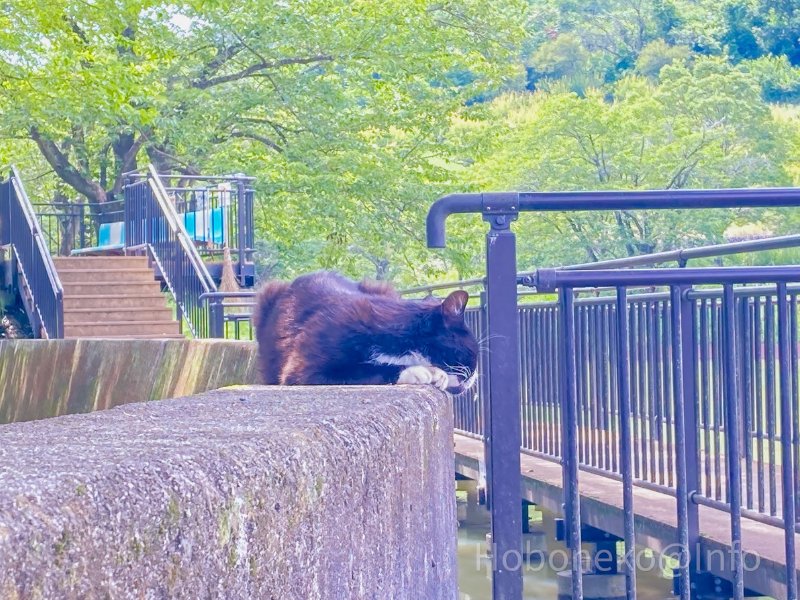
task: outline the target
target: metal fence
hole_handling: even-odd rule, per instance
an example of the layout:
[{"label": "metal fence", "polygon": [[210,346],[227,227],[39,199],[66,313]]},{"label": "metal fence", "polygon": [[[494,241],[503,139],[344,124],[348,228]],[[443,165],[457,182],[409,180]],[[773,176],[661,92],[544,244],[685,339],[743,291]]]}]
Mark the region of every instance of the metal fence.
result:
[{"label": "metal fence", "polygon": [[37,222],[33,209],[25,191],[19,174],[13,167],[9,179],[0,183],[0,245],[9,245],[12,253],[11,258],[16,268],[17,280],[22,301],[31,323],[35,337],[54,338],[63,338],[63,289],[44,238]]},{"label": "metal fence", "polygon": [[124,224],[126,233],[125,244],[128,252],[147,252],[156,265],[163,280],[172,295],[176,305],[178,319],[188,327],[193,337],[209,337],[211,328],[208,308],[202,299],[204,294],[215,292],[216,286],[210,275],[174,206],[169,200],[156,172],[151,167],[147,178],[128,183],[124,188],[125,198]]},{"label": "metal fence", "polygon": [[75,250],[98,247],[101,243],[99,236],[100,224],[124,221],[124,200],[114,200],[95,206],[93,211],[89,204],[68,202],[53,202],[49,203],[35,202],[31,203],[42,234],[47,243],[51,256],[69,256]]},{"label": "metal fence", "polygon": [[[255,178],[243,175],[221,176],[189,175],[171,175],[161,173],[159,177],[165,194],[181,218],[201,257],[208,262],[221,261],[224,248],[228,248],[234,260],[233,268],[241,286],[252,285],[255,273],[253,265],[254,243],[254,190],[252,186]],[[132,181],[145,177],[144,173],[129,173]]]},{"label": "metal fence", "polygon": [[[787,375],[796,400],[798,365],[798,286],[787,286],[786,307],[790,354],[785,365],[779,362],[779,307],[776,287],[734,287],[734,318],[739,335],[734,352],[740,379],[737,401],[741,408],[742,507],[747,515],[769,524],[782,524],[766,517],[782,516],[781,481],[782,449],[779,383],[782,369]],[[675,408],[671,299],[669,293],[627,294],[627,339],[630,399],[632,416],[631,443],[634,449],[632,468],[635,485],[675,494]],[[578,462],[583,469],[621,478],[618,381],[619,358],[615,336],[619,328],[615,296],[579,297],[574,300],[575,375],[578,410]],[[685,366],[685,378],[691,383],[697,434],[696,455],[687,459],[697,470],[698,492],[711,501],[728,502],[730,497],[725,466],[728,408],[723,399],[724,378],[723,291],[718,289],[686,290],[684,296],[689,305],[686,341],[693,360]],[[560,313],[559,302],[525,302],[523,295],[518,311],[521,396],[522,449],[533,455],[560,461],[562,454],[561,361],[559,357]],[[482,438],[485,393],[478,387],[454,399],[456,427],[463,433]],[[469,309],[468,323],[478,336],[488,336],[483,308]],[[795,487],[800,483],[800,437],[791,439]],[[800,495],[795,494],[795,505],[797,509]]]},{"label": "metal fence", "polygon": [[[572,597],[582,598],[580,470],[590,470],[621,480],[626,556],[634,556],[633,485],[654,488],[675,496],[680,596],[688,600],[698,567],[699,508],[702,504],[730,515],[732,597],[745,596],[741,519],[750,518],[782,528],[786,598],[796,598],[795,546],[798,464],[797,298],[800,267],[621,269],[541,269],[519,277],[516,271],[515,238],[509,226],[521,210],[618,210],[800,205],[800,189],[706,191],[473,194],[449,196],[436,202],[428,215],[428,240],[430,247],[444,247],[444,221],[450,214],[476,212],[489,222],[485,303],[469,317],[488,344],[486,379],[476,394],[455,399],[457,427],[486,439],[486,467],[494,549],[493,592],[495,598],[522,598],[521,568],[509,568],[504,556],[516,556],[521,548],[520,495],[520,448],[562,463],[566,541],[571,554]],[[535,287],[539,293],[558,293],[558,302],[517,303],[518,282]],[[636,598],[636,569],[625,569],[627,598]],[[586,289],[603,290],[601,297],[585,298]],[[660,293],[635,293],[645,287],[665,290]]]}]

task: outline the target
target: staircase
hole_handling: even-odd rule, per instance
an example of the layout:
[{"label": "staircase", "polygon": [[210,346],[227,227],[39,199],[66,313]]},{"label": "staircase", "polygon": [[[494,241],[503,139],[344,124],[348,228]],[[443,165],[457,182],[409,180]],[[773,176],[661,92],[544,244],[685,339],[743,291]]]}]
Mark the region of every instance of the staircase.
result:
[{"label": "staircase", "polygon": [[146,257],[110,256],[54,257],[53,261],[63,287],[64,317],[64,337],[69,338],[182,338],[179,322],[174,318]]}]

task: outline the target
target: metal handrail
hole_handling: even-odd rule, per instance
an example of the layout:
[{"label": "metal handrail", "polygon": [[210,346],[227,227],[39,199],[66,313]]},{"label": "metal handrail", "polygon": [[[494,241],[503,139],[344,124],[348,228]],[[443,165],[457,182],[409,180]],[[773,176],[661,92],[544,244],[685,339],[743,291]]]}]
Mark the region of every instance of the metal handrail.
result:
[{"label": "metal handrail", "polygon": [[[27,227],[27,235],[31,242],[30,248],[40,263],[48,284],[43,290],[37,282],[35,256],[30,257],[31,264],[27,264],[22,253],[17,249],[15,253],[24,277],[25,285],[33,303],[33,308],[39,315],[41,327],[48,338],[64,338],[63,307],[63,288],[45,240],[40,229],[32,206],[22,183],[22,179],[16,167],[12,165],[9,179],[6,183],[9,187],[8,202],[14,198]],[[43,297],[48,287],[55,303],[46,316],[42,314]],[[14,235],[21,231],[18,227],[12,232],[9,227],[8,235],[10,239],[0,241],[15,246]]]},{"label": "metal handrail", "polygon": [[[776,189],[456,194],[437,199],[427,215],[427,241],[430,248],[445,247],[445,218],[454,213],[477,213],[487,222],[485,300],[475,314],[483,319],[488,346],[488,370],[482,369],[486,382],[478,393],[483,405],[465,408],[483,418],[494,556],[516,555],[521,545],[519,507],[523,403],[520,381],[542,382],[542,367],[521,359],[520,350],[531,350],[550,359],[549,379],[539,397],[560,410],[559,422],[547,421],[554,433],[549,451],[561,453],[563,461],[564,509],[564,538],[571,555],[571,596],[583,598],[581,499],[579,465],[587,453],[583,407],[608,384],[617,392],[617,407],[612,419],[618,438],[618,467],[622,477],[623,536],[626,555],[632,555],[636,538],[633,486],[636,474],[635,443],[654,434],[633,428],[641,397],[655,389],[655,409],[645,408],[643,415],[673,416],[669,471],[674,474],[678,539],[678,590],[682,600],[688,600],[698,562],[699,516],[691,497],[701,490],[699,428],[708,426],[708,416],[695,413],[696,398],[711,394],[714,399],[713,419],[717,427],[724,420],[725,473],[729,494],[715,494],[730,507],[732,597],[744,598],[742,531],[742,480],[749,480],[750,444],[741,442],[740,425],[749,421],[762,428],[762,415],[748,415],[743,399],[751,388],[769,399],[772,422],[767,424],[769,438],[776,440],[776,410],[780,406],[781,496],[785,549],[786,597],[796,598],[794,457],[799,447],[791,429],[798,416],[791,386],[796,385],[798,297],[788,298],[788,282],[800,281],[800,266],[696,269],[539,269],[524,282],[540,291],[560,290],[558,304],[519,315],[516,240],[510,224],[524,211],[589,211],[800,206],[800,189]],[[522,598],[522,571],[505,565],[493,569],[492,586],[494,598]],[[669,302],[630,312],[628,290],[645,286],[670,288]],[[576,288],[616,287],[613,307],[575,307]],[[736,298],[735,284],[775,283],[775,298],[745,302]],[[686,293],[695,285],[722,284],[722,301],[689,301]],[[629,599],[636,595],[636,570],[627,563],[625,588]],[[549,326],[533,334],[520,326],[549,320]],[[766,354],[766,391],[761,392],[760,357]],[[586,373],[587,356],[603,371]],[[651,360],[653,370],[643,375],[641,364]],[[658,404],[668,389],[671,394],[669,403]],[[771,489],[771,512],[775,512],[775,495]],[[771,247],[767,241],[749,245]],[[656,333],[642,336],[648,326]],[[777,486],[773,467],[771,486]],[[747,243],[726,250],[739,251]],[[793,245],[792,239],[778,242]]]},{"label": "metal handrail", "polygon": [[150,176],[149,182],[155,198],[173,232],[177,237],[199,277],[203,285],[205,292],[216,292],[217,288],[205,264],[202,260],[196,248],[171,202],[169,200],[166,192],[157,172],[150,164],[148,168]]}]

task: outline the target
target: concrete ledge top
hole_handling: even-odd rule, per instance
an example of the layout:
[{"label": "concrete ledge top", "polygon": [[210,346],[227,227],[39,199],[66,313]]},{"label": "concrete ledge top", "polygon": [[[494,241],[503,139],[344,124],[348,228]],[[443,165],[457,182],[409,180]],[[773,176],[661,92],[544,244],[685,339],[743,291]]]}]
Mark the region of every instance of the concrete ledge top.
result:
[{"label": "concrete ledge top", "polygon": [[[184,398],[125,405],[110,410],[0,426],[0,597],[194,597],[263,598],[368,597],[442,598],[455,596],[454,505],[452,497],[452,421],[449,398],[431,387],[402,386],[274,387],[249,386],[224,389]],[[354,585],[366,594],[351,596]]]}]

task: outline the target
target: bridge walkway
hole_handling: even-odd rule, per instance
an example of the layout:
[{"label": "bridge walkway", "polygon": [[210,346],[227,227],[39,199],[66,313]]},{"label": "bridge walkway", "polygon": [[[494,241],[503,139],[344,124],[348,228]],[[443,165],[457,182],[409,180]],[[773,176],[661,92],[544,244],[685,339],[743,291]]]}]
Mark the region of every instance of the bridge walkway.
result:
[{"label": "bridge walkway", "polygon": [[[742,519],[742,546],[747,554],[745,561],[745,587],[761,594],[783,600],[786,593],[784,543],[783,529],[748,519]],[[678,531],[674,496],[642,487],[634,486],[634,502],[636,543],[662,554],[674,554],[677,547]],[[622,504],[622,483],[612,478],[583,471],[580,475],[581,515],[584,525],[590,525],[619,537],[624,537],[624,514]],[[562,504],[564,497],[561,466],[557,462],[521,453],[521,498],[556,514],[563,514]],[[724,579],[731,579],[730,558],[730,522],[727,514],[715,509],[699,506],[700,529],[699,554],[708,572]],[[455,468],[457,475],[481,481],[485,473],[483,441],[457,433],[455,437]],[[796,561],[796,569],[800,569],[800,561]]]}]

